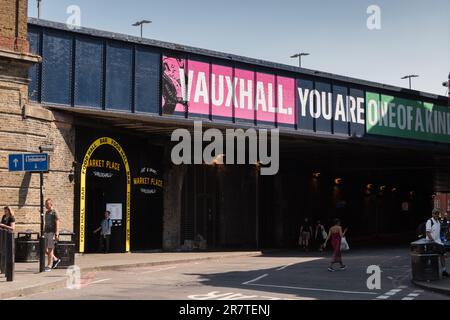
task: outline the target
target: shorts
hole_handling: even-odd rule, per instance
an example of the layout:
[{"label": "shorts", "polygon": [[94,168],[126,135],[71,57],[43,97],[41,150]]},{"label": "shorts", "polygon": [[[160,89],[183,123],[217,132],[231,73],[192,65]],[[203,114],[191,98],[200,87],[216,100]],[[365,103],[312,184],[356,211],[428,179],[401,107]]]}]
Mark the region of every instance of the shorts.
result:
[{"label": "shorts", "polygon": [[306,231],[302,232],[302,240],[307,241],[311,240],[310,239],[310,232],[304,232]]},{"label": "shorts", "polygon": [[56,242],[55,233],[44,233],[45,243],[45,248],[48,249],[54,249],[56,244]]}]

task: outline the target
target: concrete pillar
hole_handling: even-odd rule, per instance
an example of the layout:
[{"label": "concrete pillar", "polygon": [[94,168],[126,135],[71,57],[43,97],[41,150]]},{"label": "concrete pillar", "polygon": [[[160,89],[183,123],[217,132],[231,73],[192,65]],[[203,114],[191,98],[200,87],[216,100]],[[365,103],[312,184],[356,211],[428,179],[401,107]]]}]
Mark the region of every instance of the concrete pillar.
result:
[{"label": "concrete pillar", "polygon": [[[179,166],[169,166],[165,169],[164,176],[164,191],[163,204],[164,208],[163,223],[163,250],[175,250],[181,248],[181,215],[182,191],[184,179],[187,171],[186,165],[181,165]],[[169,157],[165,157],[166,161],[171,161]]]},{"label": "concrete pillar", "polygon": [[285,222],[284,217],[284,213],[286,208],[286,204],[285,199],[283,192],[283,183],[281,173],[278,173],[274,178],[275,201],[276,205],[274,212],[274,235],[275,239],[274,240],[274,244],[279,247],[283,246],[283,242],[284,238],[287,238],[285,234],[285,229],[284,224]]}]

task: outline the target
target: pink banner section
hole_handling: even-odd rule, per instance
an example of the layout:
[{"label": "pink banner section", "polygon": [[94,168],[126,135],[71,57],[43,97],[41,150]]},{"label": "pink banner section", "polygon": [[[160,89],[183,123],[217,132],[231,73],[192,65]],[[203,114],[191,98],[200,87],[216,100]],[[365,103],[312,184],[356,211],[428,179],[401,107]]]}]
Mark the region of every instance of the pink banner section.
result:
[{"label": "pink banner section", "polygon": [[213,116],[217,116],[229,118],[231,119],[233,115],[233,68],[219,65],[213,65],[212,66],[211,87],[211,96],[212,112]]},{"label": "pink banner section", "polygon": [[187,85],[187,91],[188,97],[187,97],[189,113],[200,114],[209,114],[210,92],[210,67],[209,63],[206,63],[192,60],[188,60]]},{"label": "pink banner section", "polygon": [[281,77],[277,77],[277,84],[278,92],[277,90],[278,98],[278,104],[277,102],[278,110],[278,118],[276,122],[286,124],[295,125],[296,121],[295,113],[295,89],[296,83],[295,79],[291,78]]},{"label": "pink banner section", "polygon": [[235,100],[234,105],[235,113],[235,117],[239,119],[254,120],[255,116],[254,109],[254,72],[246,70],[239,69],[235,69]]},{"label": "pink banner section", "polygon": [[276,84],[275,75],[264,74],[262,73],[257,73],[256,95],[256,99],[255,103],[257,111],[257,121],[262,121],[266,122],[275,123],[276,105],[276,90],[275,92]]},{"label": "pink banner section", "polygon": [[295,124],[295,79],[277,76],[272,74],[259,73],[249,70],[240,69],[197,61],[165,56],[163,60],[164,71],[163,76],[163,89],[162,96],[163,114],[172,114],[176,112],[184,112],[187,106],[189,115],[209,115],[211,107],[212,116],[222,117],[232,119],[234,110],[234,118],[254,121],[256,116],[257,121],[266,123]]}]

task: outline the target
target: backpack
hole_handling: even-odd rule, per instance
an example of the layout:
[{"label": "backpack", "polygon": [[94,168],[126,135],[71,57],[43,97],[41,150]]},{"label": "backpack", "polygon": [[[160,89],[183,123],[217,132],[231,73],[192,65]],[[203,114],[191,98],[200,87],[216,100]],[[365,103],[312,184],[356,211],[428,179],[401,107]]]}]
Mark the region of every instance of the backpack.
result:
[{"label": "backpack", "polygon": [[429,221],[431,221],[431,226],[435,225],[434,224],[433,219],[428,219],[428,220],[420,224],[417,228],[416,233],[418,238],[422,238],[422,237],[426,238],[426,223]]}]

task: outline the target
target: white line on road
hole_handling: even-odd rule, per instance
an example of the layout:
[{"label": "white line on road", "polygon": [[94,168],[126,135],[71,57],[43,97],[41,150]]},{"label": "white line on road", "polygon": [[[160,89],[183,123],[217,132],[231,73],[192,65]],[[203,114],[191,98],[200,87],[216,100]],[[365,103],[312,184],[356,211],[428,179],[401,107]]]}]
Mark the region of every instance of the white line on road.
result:
[{"label": "white line on road", "polygon": [[387,299],[395,295],[403,290],[404,289],[393,289],[389,291],[380,296],[379,296],[375,299]]},{"label": "white line on road", "polygon": [[150,270],[140,273],[143,274],[152,273],[157,272],[164,271],[172,269],[175,269],[176,267],[177,266],[174,266],[170,267],[161,268],[154,270]]},{"label": "white line on road", "polygon": [[103,279],[91,282],[85,285],[90,285],[99,283],[111,280],[111,278],[107,278],[109,279]]},{"label": "white line on road", "polygon": [[412,297],[417,297],[421,294],[417,293],[411,293],[407,296]]},{"label": "white line on road", "polygon": [[[290,289],[306,291],[311,291],[332,292],[336,293],[357,294],[364,294],[373,295],[378,294],[373,292],[368,292],[348,291],[339,290],[327,289],[311,288],[303,287],[283,286],[276,285],[262,284],[255,284],[247,282],[242,284],[246,285],[255,286],[268,287],[279,288]],[[250,281],[253,282],[260,279],[258,277],[257,279]]]},{"label": "white line on road", "polygon": [[294,264],[295,263],[291,263],[291,264],[286,265],[275,270],[279,271],[283,270],[288,267]]},{"label": "white line on road", "polygon": [[416,299],[413,297],[404,297],[406,298],[402,298],[402,300],[409,301]]},{"label": "white line on road", "polygon": [[258,277],[252,280],[242,283],[242,285],[251,285],[251,283],[255,282],[263,278],[268,276],[268,274],[264,274],[264,275]]}]

